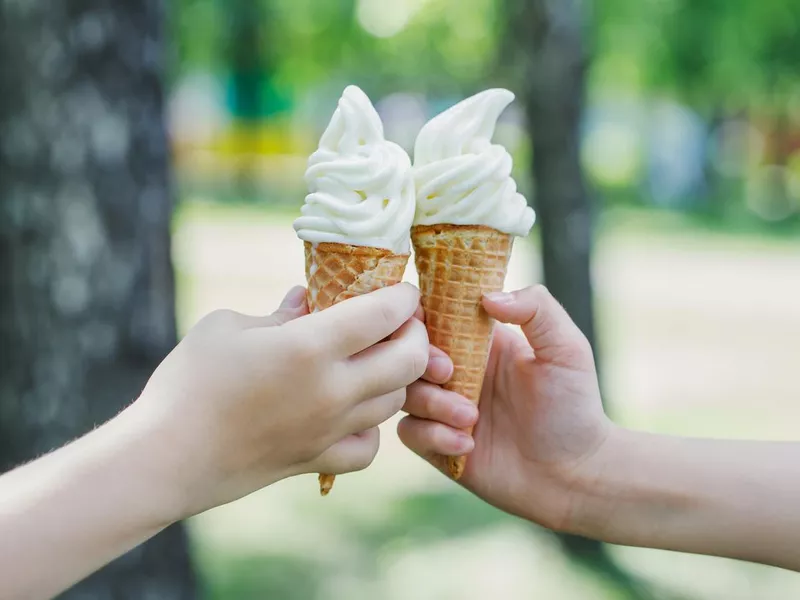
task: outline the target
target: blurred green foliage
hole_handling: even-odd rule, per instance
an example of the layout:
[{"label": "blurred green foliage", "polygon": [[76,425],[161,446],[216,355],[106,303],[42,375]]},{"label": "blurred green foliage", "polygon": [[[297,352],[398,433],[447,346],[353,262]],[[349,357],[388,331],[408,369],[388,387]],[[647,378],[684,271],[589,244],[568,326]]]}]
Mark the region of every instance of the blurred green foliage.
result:
[{"label": "blurred green foliage", "polygon": [[592,80],[594,86],[635,91],[667,94],[684,101],[707,115],[713,111],[750,109],[784,112],[800,104],[800,75],[797,70],[797,62],[800,57],[800,4],[792,0],[767,0],[756,2],[744,0],[602,0],[594,3],[593,32],[595,40],[595,67]]},{"label": "blurred green foliage", "polygon": [[[718,230],[796,234],[800,218],[800,11],[798,0],[598,0],[586,3],[585,42],[591,57],[583,160],[594,186],[598,206],[641,205],[691,209],[692,220],[672,214],[654,219],[651,211],[620,209],[636,215],[629,227],[639,235],[628,254],[650,242],[655,233],[670,233],[671,245],[686,246],[686,235],[712,241]],[[178,173],[184,196],[232,204],[250,198],[259,203],[291,205],[288,216],[280,212],[281,227],[287,225],[301,203],[304,162],[346,83],[360,84],[376,103],[392,93],[423,98],[425,118],[471,92],[498,84],[516,90],[516,42],[508,37],[506,0],[177,0],[173,5],[171,24],[174,42],[173,85],[202,72],[222,84],[228,117],[213,135],[179,147]],[[293,553],[230,551],[200,547],[197,554],[209,599],[279,598],[289,600],[332,596],[322,589],[335,569],[374,569],[386,549],[401,545],[420,547],[508,525],[510,518],[467,494],[446,492],[406,496],[392,503],[381,521],[343,516],[334,526],[347,530],[357,558],[337,564]],[[226,209],[195,201],[182,215],[209,223],[226,223]],[[674,193],[681,198],[659,199],[659,193],[688,167],[695,166],[698,180]],[[513,131],[515,163],[524,170],[529,163],[529,131]],[[246,188],[231,184],[245,168],[257,174],[258,185]],[[601,233],[606,222],[620,223],[620,216],[612,209],[599,219]],[[247,156],[247,163],[234,162],[232,177],[225,167],[236,153]],[[684,159],[680,168],[657,166],[669,157]],[[600,336],[613,340],[622,318]],[[200,146],[202,162],[184,159]],[[601,307],[618,307],[618,299],[601,301]],[[252,155],[268,155],[264,161],[252,163]],[[295,163],[274,159],[293,154]],[[181,285],[195,285],[185,276]]]},{"label": "blurred green foliage", "polygon": [[[495,66],[497,39],[503,26],[498,3],[493,0],[407,0],[389,3],[378,0],[258,0],[254,3],[261,18],[249,24],[261,32],[263,55],[273,57],[274,71],[268,74],[282,90],[292,94],[301,94],[325,81],[356,80],[376,94],[390,93],[399,89],[447,94],[482,85]],[[225,45],[237,37],[229,35],[232,15],[239,2],[226,3],[221,0],[179,0],[173,18],[179,70],[206,69],[225,72],[230,66],[225,59]]]},{"label": "blurred green foliage", "polygon": [[325,566],[316,561],[288,554],[250,553],[240,554],[214,552],[205,560],[202,551],[198,557],[200,564],[201,587],[206,600],[252,600],[273,598],[283,600],[306,600],[317,598],[321,586],[326,577]]},{"label": "blurred green foliage", "polygon": [[[401,0],[390,4],[375,0],[259,0],[252,2],[213,0],[178,0],[173,15],[178,70],[204,69],[227,70],[225,44],[236,40],[237,11],[246,11],[251,26],[260,31],[261,54],[274,58],[272,75],[281,88],[297,94],[330,79],[363,79],[377,95],[400,89],[438,94],[459,93],[492,79],[506,25],[502,0]],[[647,90],[671,93],[699,107],[722,103],[741,106],[781,104],[800,91],[797,61],[800,56],[800,5],[794,0],[600,0],[587,4],[587,26],[595,63],[593,87],[642,92]]]},{"label": "blurred green foliage", "polygon": [[[705,219],[741,228],[743,223],[771,228],[800,225],[800,75],[795,67],[800,56],[800,3],[793,0],[598,0],[584,3],[586,44],[589,55],[587,121],[583,144],[583,163],[602,203],[652,205],[691,211]],[[381,109],[385,120],[397,120],[392,133],[419,127],[419,114],[409,121],[407,111],[416,110],[426,118],[465,95],[498,84],[518,91],[523,44],[511,38],[507,0],[181,0],[173,4],[171,24],[175,48],[172,80],[174,87],[199,72],[217,82],[226,114],[214,135],[201,144],[203,151],[234,160],[229,170],[223,160],[213,161],[214,172],[206,166],[186,169],[185,159],[198,144],[176,134],[178,172],[184,184],[199,174],[202,181],[186,193],[209,189],[214,197],[294,198],[300,193],[291,185],[302,181],[302,160],[310,152],[342,88],[351,82],[361,86],[375,100],[394,97],[394,103]],[[523,172],[529,163],[529,132],[516,132],[513,152]],[[252,157],[280,154],[299,158],[290,169],[254,161]],[[518,174],[522,190],[528,193],[527,173]],[[242,185],[255,172],[259,185]],[[202,115],[188,118],[193,123],[209,121]]]}]

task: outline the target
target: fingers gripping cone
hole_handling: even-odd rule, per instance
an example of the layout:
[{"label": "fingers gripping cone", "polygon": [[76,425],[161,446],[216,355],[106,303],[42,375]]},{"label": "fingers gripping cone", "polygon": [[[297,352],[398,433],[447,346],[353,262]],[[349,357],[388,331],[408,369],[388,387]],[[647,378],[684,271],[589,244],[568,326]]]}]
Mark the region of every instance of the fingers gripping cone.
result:
[{"label": "fingers gripping cone", "polygon": [[[401,282],[409,256],[408,254],[395,254],[385,249],[336,243],[324,243],[314,244],[304,241],[305,253],[305,267],[308,287],[307,296],[309,310],[313,312],[325,309],[341,301]],[[319,474],[320,494],[326,496],[333,487],[335,475],[329,474]]]},{"label": "fingers gripping cone", "polygon": [[[453,377],[443,388],[459,393],[478,406],[492,338],[493,322],[482,307],[481,300],[483,294],[502,290],[513,243],[513,237],[489,227],[442,224],[412,227],[412,238],[422,300],[430,343],[446,352],[454,363]],[[453,479],[459,479],[463,473],[467,457],[447,457],[448,470]]]}]

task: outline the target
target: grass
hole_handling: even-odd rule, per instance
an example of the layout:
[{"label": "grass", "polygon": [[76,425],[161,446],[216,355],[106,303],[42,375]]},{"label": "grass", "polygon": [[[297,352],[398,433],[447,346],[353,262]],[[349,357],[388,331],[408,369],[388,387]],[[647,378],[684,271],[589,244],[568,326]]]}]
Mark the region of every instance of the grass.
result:
[{"label": "grass", "polygon": [[251,552],[240,554],[233,552],[221,553],[208,549],[195,554],[201,576],[200,586],[205,598],[209,600],[221,600],[271,598],[286,600],[306,600],[317,597],[328,575],[323,564],[297,556],[275,553],[259,553]]},{"label": "grass", "polygon": [[173,229],[180,229],[183,225],[210,224],[237,224],[254,222],[275,225],[289,225],[299,214],[299,207],[292,207],[285,205],[258,204],[254,203],[242,204],[223,204],[212,201],[197,199],[182,202],[176,207]]},{"label": "grass", "polygon": [[752,220],[747,225],[730,223],[697,215],[663,209],[624,207],[615,207],[604,211],[599,220],[599,232],[601,236],[607,233],[644,242],[652,236],[667,236],[678,242],[703,249],[715,243],[730,247],[750,249],[790,247],[798,247],[800,236],[800,223],[796,221],[784,224],[767,224],[763,222]]}]

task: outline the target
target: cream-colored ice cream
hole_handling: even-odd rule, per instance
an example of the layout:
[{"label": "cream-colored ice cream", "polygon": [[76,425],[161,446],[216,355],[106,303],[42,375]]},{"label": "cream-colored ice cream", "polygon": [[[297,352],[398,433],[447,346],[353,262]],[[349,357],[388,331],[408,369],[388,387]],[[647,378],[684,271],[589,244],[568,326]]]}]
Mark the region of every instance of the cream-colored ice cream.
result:
[{"label": "cream-colored ice cream", "polygon": [[357,86],[348,86],[344,91],[331,120],[320,140],[319,147],[309,158],[305,179],[309,190],[300,216],[293,225],[300,239],[314,243],[330,242],[389,249],[397,254],[408,253],[410,248],[409,233],[415,210],[414,186],[408,154],[398,145],[385,139],[381,120],[367,96]]},{"label": "cream-colored ice cream", "polygon": [[512,159],[505,147],[491,142],[499,115],[514,100],[514,93],[504,89],[489,89],[466,99],[433,118],[423,126],[416,140],[413,171],[416,189],[417,208],[414,225],[450,224],[487,226],[508,234],[523,236],[528,234],[535,220],[534,213],[518,190],[511,175]]}]

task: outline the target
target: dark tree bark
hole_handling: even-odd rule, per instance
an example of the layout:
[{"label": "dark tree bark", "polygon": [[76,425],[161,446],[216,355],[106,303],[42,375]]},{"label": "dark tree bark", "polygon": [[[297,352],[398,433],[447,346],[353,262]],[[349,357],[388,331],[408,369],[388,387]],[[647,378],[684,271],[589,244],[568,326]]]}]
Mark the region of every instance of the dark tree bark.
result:
[{"label": "dark tree bark", "polygon": [[[561,303],[595,348],[595,338],[590,267],[590,254],[592,238],[592,212],[580,162],[580,127],[584,97],[585,77],[588,61],[583,42],[581,5],[576,0],[519,0],[511,2],[510,18],[512,37],[517,47],[516,53],[524,67],[521,91],[533,143],[533,161],[531,166],[535,188],[535,204],[542,243],[542,254],[545,283],[551,292]],[[592,555],[600,551],[601,545],[581,538],[564,537],[564,544],[574,553]]]},{"label": "dark tree bark", "polygon": [[[176,332],[169,232],[171,206],[162,81],[165,53],[162,32],[164,5],[156,0],[78,0],[67,2],[0,0],[0,315],[0,472],[56,448],[111,417],[138,396],[150,372],[175,344]],[[175,525],[65,593],[64,598],[121,599],[188,599],[196,596],[184,529]]]},{"label": "dark tree bark", "polygon": [[533,143],[533,161],[531,165],[535,187],[535,204],[542,242],[544,275],[547,287],[563,305],[596,349],[590,269],[593,222],[593,212],[580,162],[580,130],[583,108],[588,54],[584,49],[582,3],[577,0],[512,0],[511,20],[512,32],[524,69],[520,85]]},{"label": "dark tree bark", "polygon": [[[597,354],[590,265],[594,215],[580,160],[580,135],[585,93],[585,78],[590,58],[584,44],[584,4],[578,0],[507,0],[509,32],[506,55],[519,71],[515,71],[515,87],[521,92],[533,144],[532,172],[535,189],[534,201],[541,238],[544,278],[548,289],[561,303],[589,340]],[[628,599],[653,597],[646,589],[615,564],[603,543],[571,535],[558,535],[562,547],[571,558],[613,580]]]},{"label": "dark tree bark", "polygon": [[[534,201],[542,243],[542,255],[545,283],[590,341],[597,361],[597,353],[591,275],[591,251],[593,243],[594,208],[581,166],[580,157],[581,130],[589,56],[584,41],[585,4],[579,0],[506,0],[509,33],[504,54],[512,65],[515,87],[521,93],[533,144],[532,171],[535,190]],[[681,597],[668,590],[660,589],[628,573],[616,563],[603,543],[581,537],[561,534],[558,538],[566,555],[609,581],[623,597],[632,600],[666,599],[675,600]]]}]

